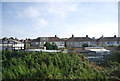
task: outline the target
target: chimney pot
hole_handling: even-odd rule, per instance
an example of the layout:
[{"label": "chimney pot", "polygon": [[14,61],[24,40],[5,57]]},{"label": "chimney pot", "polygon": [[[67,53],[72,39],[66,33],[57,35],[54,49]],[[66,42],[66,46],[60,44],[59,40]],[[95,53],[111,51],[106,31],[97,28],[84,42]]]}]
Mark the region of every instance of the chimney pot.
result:
[{"label": "chimney pot", "polygon": [[54,36],[57,37],[57,35]]},{"label": "chimney pot", "polygon": [[88,35],[85,36],[88,37]]},{"label": "chimney pot", "polygon": [[72,39],[74,37],[73,33],[72,35]]},{"label": "chimney pot", "polygon": [[105,36],[102,35],[101,37],[103,38]]}]

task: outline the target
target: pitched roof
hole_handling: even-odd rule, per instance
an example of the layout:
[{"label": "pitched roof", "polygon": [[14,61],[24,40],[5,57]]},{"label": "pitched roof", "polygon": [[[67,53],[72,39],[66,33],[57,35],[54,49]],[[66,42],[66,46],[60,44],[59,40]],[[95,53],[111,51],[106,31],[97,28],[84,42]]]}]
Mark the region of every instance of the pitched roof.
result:
[{"label": "pitched roof", "polygon": [[57,37],[48,37],[48,41],[52,42],[53,41],[64,41],[64,40]]},{"label": "pitched roof", "polygon": [[87,41],[95,41],[95,40],[88,37],[72,37],[67,40],[68,41],[74,41],[78,42]]},{"label": "pitched roof", "polygon": [[16,43],[24,43],[18,40],[10,40]]},{"label": "pitched roof", "polygon": [[8,40],[6,41],[11,41],[18,44],[24,43],[18,40],[5,38],[6,39],[2,39],[2,42]]},{"label": "pitched roof", "polygon": [[64,40],[57,37],[38,37],[37,39],[33,39],[33,41],[37,42],[42,41],[47,41],[51,42],[60,41],[64,41]]},{"label": "pitched roof", "polygon": [[120,37],[102,37],[97,40],[99,41],[120,41]]}]

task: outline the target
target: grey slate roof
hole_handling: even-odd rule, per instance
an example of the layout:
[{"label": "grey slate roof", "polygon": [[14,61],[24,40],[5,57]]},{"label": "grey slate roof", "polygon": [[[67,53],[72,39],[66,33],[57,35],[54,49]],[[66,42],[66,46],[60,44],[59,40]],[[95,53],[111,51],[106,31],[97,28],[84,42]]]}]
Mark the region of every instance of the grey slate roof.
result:
[{"label": "grey slate roof", "polygon": [[79,42],[90,41],[91,42],[96,40],[88,37],[72,37],[67,40],[68,41],[74,41]]},{"label": "grey slate roof", "polygon": [[99,41],[103,41],[101,42],[108,41],[120,41],[120,37],[102,37],[97,40]]}]

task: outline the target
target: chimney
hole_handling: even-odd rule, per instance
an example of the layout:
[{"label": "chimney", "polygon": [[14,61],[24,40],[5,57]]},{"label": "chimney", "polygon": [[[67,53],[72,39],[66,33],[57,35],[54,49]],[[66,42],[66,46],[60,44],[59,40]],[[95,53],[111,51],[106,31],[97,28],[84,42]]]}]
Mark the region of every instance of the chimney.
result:
[{"label": "chimney", "polygon": [[74,37],[73,33],[72,35],[72,39]]},{"label": "chimney", "polygon": [[16,36],[15,40],[18,40]]},{"label": "chimney", "polygon": [[95,39],[95,37],[92,37],[92,39]]},{"label": "chimney", "polygon": [[102,35],[101,37],[103,38],[105,36]]},{"label": "chimney", "polygon": [[54,36],[57,37],[57,35]]},{"label": "chimney", "polygon": [[116,35],[113,36],[116,37]]},{"label": "chimney", "polygon": [[85,36],[88,37],[88,35]]}]

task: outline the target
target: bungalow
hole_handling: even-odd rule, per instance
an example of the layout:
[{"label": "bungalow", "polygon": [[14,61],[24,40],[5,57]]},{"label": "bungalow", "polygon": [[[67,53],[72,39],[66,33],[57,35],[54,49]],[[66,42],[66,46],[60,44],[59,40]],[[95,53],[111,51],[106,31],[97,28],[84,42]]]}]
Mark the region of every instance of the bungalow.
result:
[{"label": "bungalow", "polygon": [[117,46],[120,45],[120,37],[116,37],[116,35],[113,36],[115,37],[103,37],[103,36],[98,39],[97,42],[98,40],[98,45],[101,46],[106,46],[104,47],[109,46],[115,46],[113,45]]},{"label": "bungalow", "polygon": [[43,45],[47,42],[54,43],[59,47],[57,48],[64,48],[65,44],[64,40],[59,38],[55,35],[55,37],[38,37],[37,39],[33,39],[31,43],[31,46],[34,47],[40,47],[45,46]]},{"label": "bungalow", "polygon": [[2,50],[23,50],[24,48],[24,43],[23,43],[18,40],[12,39],[4,38],[3,37],[2,42],[0,45],[2,46]]},{"label": "bungalow", "polygon": [[66,41],[66,47],[69,48],[79,48],[83,46],[83,44],[88,44],[90,46],[96,46],[97,44],[96,40],[89,37],[88,36],[87,34],[86,37],[74,37],[74,35],[72,35],[72,37],[67,40]]}]

